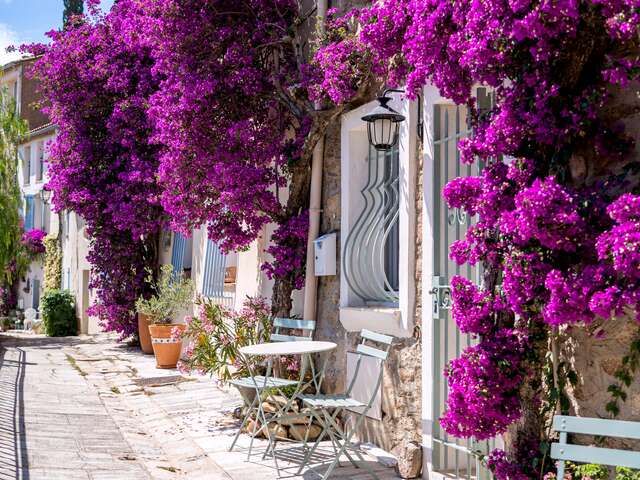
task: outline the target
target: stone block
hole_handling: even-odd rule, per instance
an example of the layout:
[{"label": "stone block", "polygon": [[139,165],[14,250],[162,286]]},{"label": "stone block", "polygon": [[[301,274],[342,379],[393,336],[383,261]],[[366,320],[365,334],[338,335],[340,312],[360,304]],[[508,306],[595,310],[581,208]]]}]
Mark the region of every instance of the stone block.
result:
[{"label": "stone block", "polygon": [[[322,431],[321,427],[315,424],[312,424],[308,426],[295,424],[289,427],[289,435],[294,439],[299,441],[303,441],[306,435],[307,441],[312,441],[316,440]],[[306,434],[308,429],[308,435]]]},{"label": "stone block", "polygon": [[398,461],[396,469],[400,477],[404,479],[411,479],[419,477],[422,469],[422,446],[417,442],[413,441],[401,445],[395,448],[393,452]]}]

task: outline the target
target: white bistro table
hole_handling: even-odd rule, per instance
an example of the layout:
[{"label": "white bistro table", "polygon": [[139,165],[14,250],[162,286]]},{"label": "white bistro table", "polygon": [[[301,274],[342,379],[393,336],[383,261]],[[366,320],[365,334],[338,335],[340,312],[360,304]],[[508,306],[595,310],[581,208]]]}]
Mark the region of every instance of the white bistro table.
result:
[{"label": "white bistro table", "polygon": [[241,347],[240,351],[243,355],[250,356],[275,356],[298,355],[307,355],[329,351],[335,349],[337,346],[334,342],[305,340],[305,341],[270,342]]},{"label": "white bistro table", "polygon": [[[318,393],[324,378],[327,362],[325,358],[320,369],[316,368],[311,355],[328,352],[338,347],[334,342],[305,340],[301,341],[269,342],[242,347],[238,350],[244,357],[264,357],[268,359],[266,375],[262,376],[256,375],[251,367],[252,362],[246,362],[250,373],[253,386],[256,390],[256,395],[247,412],[245,420],[256,410],[257,418],[264,427],[265,433],[269,440],[269,445],[264,453],[263,458],[275,447],[276,439],[268,427],[269,423],[275,422],[279,424],[284,418],[290,418],[297,415],[288,414],[290,408],[294,402],[308,387],[313,386]],[[301,354],[302,358],[299,378],[293,395],[285,395],[278,385],[278,378],[273,375],[273,360],[283,356],[292,356]],[[280,405],[276,412],[267,416],[262,408],[261,391],[265,391],[268,397],[273,397],[275,391],[288,400],[284,406],[274,401],[275,405]],[[249,449],[250,454],[254,438],[260,430],[256,428],[257,431],[251,432],[251,443]],[[274,450],[273,456],[277,466],[277,461]],[[310,371],[311,375],[307,380],[307,371]]]}]

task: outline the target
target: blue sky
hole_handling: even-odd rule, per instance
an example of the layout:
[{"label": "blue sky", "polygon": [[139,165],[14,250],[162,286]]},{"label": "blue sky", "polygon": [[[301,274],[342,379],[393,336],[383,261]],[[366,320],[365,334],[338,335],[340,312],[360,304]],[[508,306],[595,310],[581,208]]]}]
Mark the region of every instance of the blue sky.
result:
[{"label": "blue sky", "polygon": [[[63,0],[0,0],[0,65],[16,58],[16,54],[6,54],[5,50],[8,45],[45,41],[45,32],[61,27],[62,22]],[[110,8],[114,0],[102,0],[103,8]]]}]

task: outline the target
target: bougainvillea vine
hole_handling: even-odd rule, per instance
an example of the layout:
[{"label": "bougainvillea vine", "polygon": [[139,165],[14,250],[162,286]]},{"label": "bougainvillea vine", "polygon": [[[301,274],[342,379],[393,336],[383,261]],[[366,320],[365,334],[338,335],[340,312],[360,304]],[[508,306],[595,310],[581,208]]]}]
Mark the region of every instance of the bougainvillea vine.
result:
[{"label": "bougainvillea vine", "polygon": [[159,86],[151,70],[152,62],[148,48],[135,40],[135,34],[127,20],[135,17],[131,2],[117,2],[112,12],[105,16],[92,9],[95,16],[87,17],[62,31],[49,32],[53,42],[47,46],[30,46],[30,51],[43,55],[35,64],[35,75],[40,81],[46,105],[44,110],[58,127],[58,134],[51,146],[49,188],[54,191],[53,202],[56,209],[73,211],[86,221],[86,230],[91,240],[88,259],[92,266],[91,287],[96,289],[98,301],[89,312],[98,316],[106,329],[119,332],[123,337],[136,333],[134,308],[135,299],[145,291],[145,267],[153,264],[155,254],[154,241],[164,220],[156,174],[158,166],[158,147],[150,143],[151,125],[147,111],[147,103],[150,96]]},{"label": "bougainvillea vine", "polygon": [[[449,390],[447,409],[440,422],[448,433],[463,437],[487,438],[510,431],[509,455],[496,450],[486,462],[499,480],[541,477],[551,462],[541,462],[542,451],[530,453],[530,445],[540,445],[546,435],[541,376],[551,332],[568,325],[585,325],[640,308],[640,235],[638,164],[631,154],[633,144],[619,121],[625,114],[612,108],[616,92],[637,79],[639,4],[634,0],[582,0],[457,2],[404,0],[381,0],[369,7],[346,14],[339,36],[316,53],[318,65],[327,66],[323,81],[325,96],[339,103],[356,87],[360,67],[384,74],[389,85],[404,86],[412,99],[427,85],[435,86],[443,97],[468,108],[473,136],[459,141],[462,163],[483,162],[481,176],[455,179],[442,192],[451,208],[461,208],[476,217],[464,240],[451,245],[451,258],[460,264],[481,264],[485,273],[482,288],[460,278],[452,279],[453,317],[461,331],[471,333],[478,341],[446,368]],[[494,106],[488,111],[479,108],[474,95],[476,85],[491,89]],[[354,17],[359,28],[345,28]],[[348,45],[357,55],[344,55]]]}]

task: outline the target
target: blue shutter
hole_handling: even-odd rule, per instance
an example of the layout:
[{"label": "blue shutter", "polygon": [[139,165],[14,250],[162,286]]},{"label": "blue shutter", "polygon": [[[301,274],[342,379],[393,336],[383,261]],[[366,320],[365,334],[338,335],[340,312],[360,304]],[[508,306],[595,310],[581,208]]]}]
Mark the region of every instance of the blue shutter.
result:
[{"label": "blue shutter", "polygon": [[171,263],[173,268],[174,276],[182,275],[183,271],[184,259],[186,240],[184,236],[179,233],[175,233],[174,238]]},{"label": "blue shutter", "polygon": [[207,242],[203,284],[203,296],[211,298],[222,298],[224,295],[224,283],[225,275],[226,257],[216,243],[208,238]]},{"label": "blue shutter", "polygon": [[25,231],[31,231],[34,227],[34,197],[30,195],[31,196],[25,196],[26,206],[25,210],[24,227]]}]

